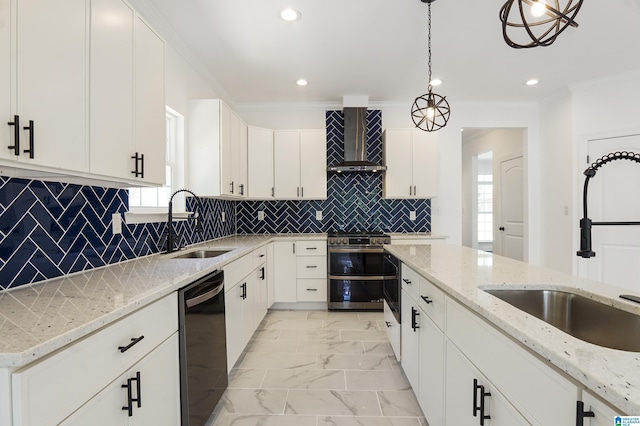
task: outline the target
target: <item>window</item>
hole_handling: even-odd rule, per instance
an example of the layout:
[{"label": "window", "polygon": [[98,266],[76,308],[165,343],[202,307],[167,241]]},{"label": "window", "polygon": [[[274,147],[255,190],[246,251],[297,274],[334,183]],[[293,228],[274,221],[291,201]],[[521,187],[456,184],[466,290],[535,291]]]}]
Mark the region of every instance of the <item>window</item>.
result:
[{"label": "window", "polygon": [[[166,176],[164,186],[156,188],[129,188],[129,210],[135,213],[166,213],[169,199],[172,193],[183,185],[183,154],[184,128],[184,117],[167,106],[166,111],[166,139],[165,143],[166,159]],[[178,199],[177,196],[174,202],[174,211],[179,212],[185,210],[184,202],[184,198]]]},{"label": "window", "polygon": [[493,242],[493,176],[489,174],[478,174],[478,181],[478,242]]}]

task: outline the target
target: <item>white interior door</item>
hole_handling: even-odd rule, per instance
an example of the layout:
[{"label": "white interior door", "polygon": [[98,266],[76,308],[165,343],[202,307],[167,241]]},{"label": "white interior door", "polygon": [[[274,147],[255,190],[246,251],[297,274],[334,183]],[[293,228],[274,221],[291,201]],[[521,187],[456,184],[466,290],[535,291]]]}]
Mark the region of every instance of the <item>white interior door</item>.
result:
[{"label": "white interior door", "polygon": [[500,236],[500,251],[498,254],[518,260],[524,260],[524,242],[525,238],[524,231],[524,181],[523,160],[523,156],[516,156],[500,161],[500,213],[500,220],[499,224]]},{"label": "white interior door", "polygon": [[[579,259],[579,274],[594,280],[640,292],[640,226],[593,226],[592,231],[592,249],[597,255],[589,259]],[[598,169],[595,176],[590,180],[588,192],[588,215],[593,222],[619,221],[640,221],[640,199],[636,196],[640,190],[640,164],[625,160],[619,160],[606,164]],[[588,141],[588,149],[589,163],[584,163],[585,167],[608,153],[619,151],[628,151],[640,153],[640,135],[630,135],[630,136],[593,140]],[[579,206],[582,218],[582,201]]]}]

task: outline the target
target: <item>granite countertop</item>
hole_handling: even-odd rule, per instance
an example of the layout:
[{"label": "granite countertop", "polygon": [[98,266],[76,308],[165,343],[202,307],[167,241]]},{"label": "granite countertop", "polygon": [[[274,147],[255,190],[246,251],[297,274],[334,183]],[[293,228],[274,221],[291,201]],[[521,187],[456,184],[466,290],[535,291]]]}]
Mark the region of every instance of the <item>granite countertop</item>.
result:
[{"label": "granite countertop", "polygon": [[180,252],[148,256],[34,284],[22,286],[12,290],[0,292],[0,368],[19,368],[37,360],[144,306],[149,304],[248,253],[253,250],[274,240],[297,240],[303,238],[326,238],[326,234],[267,234],[269,235],[233,236],[193,245],[187,248],[231,248],[232,250],[218,257],[206,259],[174,259]]},{"label": "granite countertop", "polygon": [[525,288],[556,289],[577,293],[603,303],[640,315],[640,305],[619,299],[618,295],[632,292],[628,290],[591,281],[495,255],[459,246],[440,244],[418,246],[388,245],[386,249],[440,288],[448,295],[475,312],[525,346],[529,348],[599,396],[630,415],[640,415],[640,353],[609,349],[579,340],[487,293],[482,289],[509,288]]},{"label": "granite countertop", "polygon": [[386,233],[394,239],[444,239],[449,238],[445,235],[440,234],[436,234],[429,232],[409,232],[405,233]]}]

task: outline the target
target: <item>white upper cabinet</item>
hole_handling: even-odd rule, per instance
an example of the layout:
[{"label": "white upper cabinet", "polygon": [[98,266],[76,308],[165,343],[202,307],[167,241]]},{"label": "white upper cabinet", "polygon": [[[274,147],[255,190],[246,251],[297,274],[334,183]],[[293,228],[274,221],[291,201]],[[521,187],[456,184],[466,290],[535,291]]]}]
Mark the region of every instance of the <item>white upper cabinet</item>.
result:
[{"label": "white upper cabinet", "polygon": [[285,130],[283,131],[274,131],[274,191],[276,199],[326,199],[326,133],[322,130]]},{"label": "white upper cabinet", "polygon": [[387,167],[383,181],[383,198],[393,199],[431,198],[437,195],[437,135],[416,129],[386,129],[383,135],[383,143],[384,163]]},{"label": "white upper cabinet", "polygon": [[[11,99],[11,26],[10,1],[6,0],[0,1],[0,119],[7,122],[13,122]],[[5,124],[0,133],[0,159],[10,158],[14,156],[14,149],[10,148],[14,143],[14,134],[13,127]]]},{"label": "white upper cabinet", "polygon": [[218,99],[192,100],[189,105],[189,187],[200,196],[228,198],[247,198],[247,126],[225,103]]},{"label": "white upper cabinet", "polygon": [[164,41],[142,20],[138,16],[135,26],[135,42],[134,46],[135,70],[134,88],[135,92],[134,102],[135,106],[135,138],[134,142],[135,152],[126,157],[135,156],[136,151],[139,159],[141,155],[145,156],[139,160],[129,159],[129,161],[139,161],[138,168],[139,177],[145,182],[164,184],[166,179],[165,174],[166,119],[165,106],[165,48]]},{"label": "white upper cabinet", "polygon": [[2,144],[16,148],[1,150],[0,158],[11,162],[15,167],[139,185],[163,184],[165,180],[164,43],[140,18],[131,6],[123,0],[22,0],[0,2],[0,38],[0,79],[4,84],[0,90],[0,114],[7,123],[19,122],[19,126],[9,124],[2,133]]},{"label": "white upper cabinet", "polygon": [[88,171],[87,148],[87,63],[88,41],[87,10],[89,3],[84,0],[55,1],[49,0],[23,0],[15,2],[16,42],[14,55],[16,70],[16,107],[13,115],[20,115],[20,144],[19,161],[30,164],[75,171]]},{"label": "white upper cabinet", "polygon": [[252,126],[248,126],[248,198],[253,199],[273,199],[274,195],[274,157],[273,130],[256,127]]}]

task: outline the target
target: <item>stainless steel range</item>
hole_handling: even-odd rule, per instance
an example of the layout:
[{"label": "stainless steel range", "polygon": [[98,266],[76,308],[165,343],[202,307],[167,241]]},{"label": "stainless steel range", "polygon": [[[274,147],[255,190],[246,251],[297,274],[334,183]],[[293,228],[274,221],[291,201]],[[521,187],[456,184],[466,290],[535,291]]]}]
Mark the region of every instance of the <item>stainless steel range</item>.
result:
[{"label": "stainless steel range", "polygon": [[383,244],[390,244],[390,236],[382,233],[372,232],[341,232],[328,234],[328,310],[383,310],[384,292],[384,280],[396,280],[396,272],[385,263]]}]

